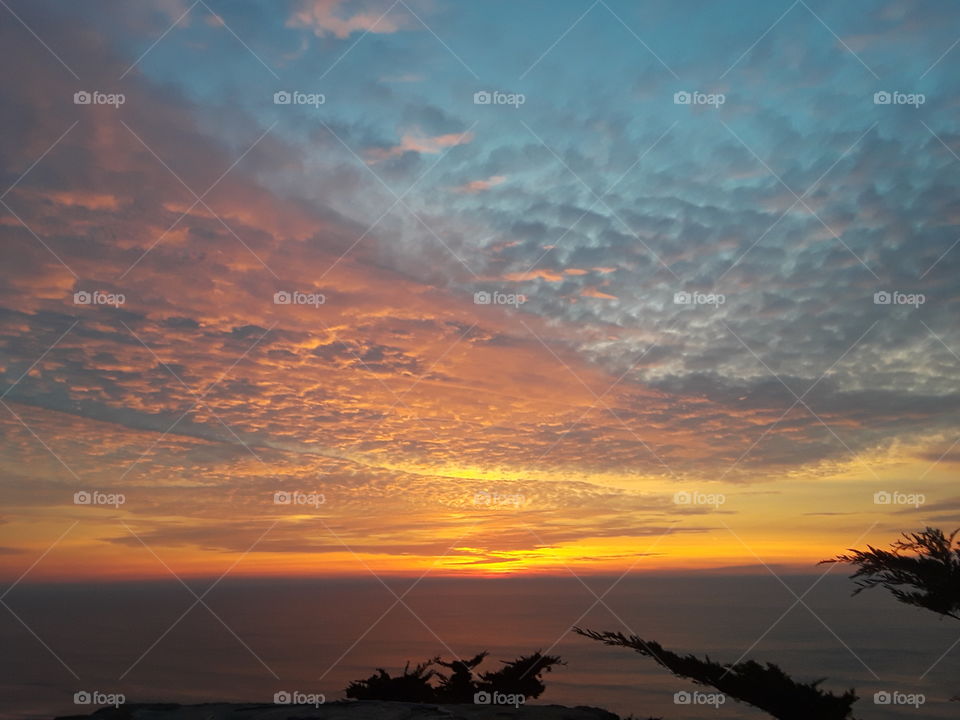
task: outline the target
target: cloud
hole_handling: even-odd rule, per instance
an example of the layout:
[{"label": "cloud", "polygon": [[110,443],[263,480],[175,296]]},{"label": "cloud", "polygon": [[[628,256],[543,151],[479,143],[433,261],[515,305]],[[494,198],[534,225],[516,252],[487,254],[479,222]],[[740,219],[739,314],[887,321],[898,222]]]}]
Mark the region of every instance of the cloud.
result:
[{"label": "cloud", "polygon": [[388,148],[370,148],[364,153],[369,162],[376,163],[410,153],[438,154],[444,149],[469,143],[475,138],[472,132],[464,133],[449,133],[431,137],[409,133],[403,135],[399,144]]},{"label": "cloud", "polygon": [[586,288],[581,291],[580,296],[601,299],[617,299],[616,296],[601,291],[595,288]]},{"label": "cloud", "polygon": [[405,74],[388,75],[381,77],[379,81],[386,83],[417,83],[425,81],[425,75],[414,73],[403,73]]},{"label": "cloud", "polygon": [[348,8],[357,4],[346,0],[302,0],[287,21],[288,27],[309,29],[318,37],[330,35],[343,39],[357,32],[380,34],[389,34],[397,32],[404,24],[403,18],[389,11],[389,6],[378,11],[379,5],[368,3],[368,8],[362,11],[350,14]]},{"label": "cloud", "polygon": [[[331,74],[330,99],[349,86],[350,102],[325,104],[323,129],[303,108],[272,106],[269,72],[240,91],[227,81],[235,58],[216,44],[222,38],[256,68],[244,47],[201,21],[167,37],[123,83],[127,101],[120,110],[72,105],[75,82],[21,26],[0,25],[0,43],[17,57],[42,58],[0,82],[0,157],[11,182],[31,170],[3,199],[17,215],[1,213],[0,378],[10,390],[1,409],[4,506],[18,510],[10,537],[36,522],[76,517],[70,498],[78,485],[121,489],[150,542],[212,554],[248,547],[250,522],[277,512],[283,525],[267,546],[274,555],[336,555],[328,539],[271,505],[276,487],[321,488],[346,515],[337,531],[379,560],[425,561],[477,516],[471,494],[485,488],[527,497],[523,516],[544,536],[543,548],[507,516],[484,510],[482,528],[455,561],[517,567],[563,553],[622,559],[636,537],[658,533],[679,517],[690,534],[714,531],[703,510],[678,512],[665,500],[680,482],[796,488],[874,470],[919,477],[928,469],[931,499],[957,458],[957,331],[956,159],[910,115],[860,102],[821,26],[801,43],[762,42],[737,68],[737,91],[716,117],[686,116],[675,127],[663,80],[625,94],[612,43],[554,83],[544,77],[537,101],[519,110],[543,142],[529,136],[512,115],[470,105],[461,70],[428,33],[388,38],[403,18],[373,22],[386,5],[302,3],[290,23],[338,39],[372,28],[371,53],[353,55]],[[170,25],[166,17],[115,15],[107,28],[24,5],[25,20],[87,78],[117,78],[131,64],[128,24],[153,39]],[[341,42],[308,42],[289,66],[291,86],[339,58]],[[253,31],[255,17],[239,9],[227,20],[258,49],[288,32],[280,24]],[[826,521],[862,514],[857,488],[830,505],[801,510]],[[952,113],[931,94],[923,119],[950,147]],[[798,509],[786,491],[750,517],[786,524]],[[877,289],[924,292],[928,302],[917,308],[873,304]],[[402,206],[380,217],[394,199],[330,130],[394,188],[417,182]],[[121,307],[74,304],[74,292],[98,289],[126,296]],[[103,519],[92,542],[122,549],[131,542]],[[679,291],[724,294],[719,306],[674,303]],[[520,306],[474,303],[479,291],[525,295]],[[717,76],[706,49],[680,71]],[[181,68],[195,47],[211,48],[188,82]],[[275,303],[278,291],[324,298],[313,304]],[[482,68],[451,26],[451,43]],[[419,76],[427,66],[431,83],[381,81]],[[766,77],[783,60],[782,89]],[[480,116],[485,132],[458,134]],[[200,191],[216,183],[201,205],[185,186]],[[485,192],[509,177],[509,191]],[[802,208],[783,184],[805,195]]]},{"label": "cloud", "polygon": [[506,176],[496,175],[482,180],[474,180],[452,188],[452,191],[463,194],[474,194],[485,191],[495,186],[502,184],[506,180]]},{"label": "cloud", "polygon": [[513,282],[522,282],[531,280],[540,279],[550,282],[562,282],[564,271],[554,271],[543,269],[529,270],[531,271],[509,273],[505,274],[504,279]]}]

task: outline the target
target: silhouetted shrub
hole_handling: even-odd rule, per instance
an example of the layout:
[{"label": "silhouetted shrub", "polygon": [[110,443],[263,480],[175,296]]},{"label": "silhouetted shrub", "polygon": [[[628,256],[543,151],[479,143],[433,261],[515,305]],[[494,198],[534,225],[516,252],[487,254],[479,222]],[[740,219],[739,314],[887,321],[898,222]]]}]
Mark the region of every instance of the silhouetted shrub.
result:
[{"label": "silhouetted shrub", "polygon": [[440,683],[436,690],[437,701],[447,703],[473,703],[474,695],[478,690],[473,671],[487,656],[488,652],[482,652],[467,661],[455,660],[448,663],[443,661],[439,657],[434,659],[435,663],[453,671],[449,676],[438,675]]},{"label": "silhouetted shrub", "polygon": [[[351,682],[346,689],[346,697],[353,699],[431,703],[473,703],[475,694],[481,691],[523,695],[526,699],[535,699],[543,693],[545,686],[542,680],[542,674],[551,670],[553,666],[565,664],[559,656],[544,655],[539,651],[531,655],[522,656],[512,661],[502,661],[504,668],[477,676],[474,670],[488,656],[488,652],[481,652],[469,660],[455,660],[448,662],[436,657],[411,669],[408,662],[402,675],[394,677],[380,667],[370,678]],[[448,676],[434,667],[443,667],[452,671]]]},{"label": "silhouetted shrub", "polygon": [[544,672],[550,672],[553,666],[565,664],[559,656],[544,655],[539,651],[531,655],[521,657],[511,662],[503,661],[505,667],[495,672],[486,672],[481,675],[481,689],[509,694],[519,694],[529,698],[538,698],[546,688],[541,678]]},{"label": "silhouetted shrub", "polygon": [[345,691],[346,697],[361,700],[399,701],[424,703],[435,701],[435,689],[429,681],[439,674],[430,668],[432,661],[417,666],[411,671],[408,662],[402,675],[393,677],[382,668],[378,668],[375,674],[366,679],[351,682]]}]

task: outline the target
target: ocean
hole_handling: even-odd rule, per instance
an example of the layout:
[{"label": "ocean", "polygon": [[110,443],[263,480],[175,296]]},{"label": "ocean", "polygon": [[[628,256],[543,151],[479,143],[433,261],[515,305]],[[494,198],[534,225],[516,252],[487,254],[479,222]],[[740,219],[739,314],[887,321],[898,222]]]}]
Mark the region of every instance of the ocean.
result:
[{"label": "ocean", "polygon": [[[370,675],[378,666],[393,672],[437,655],[469,657],[485,649],[491,653],[481,670],[536,650],[550,650],[568,662],[545,676],[547,690],[537,702],[596,706],[640,719],[766,718],[766,714],[730,700],[722,704],[676,704],[677,694],[711,691],[676,678],[649,659],[624,649],[607,647],[568,631],[573,623],[592,629],[634,632],[669,649],[731,663],[741,657],[774,662],[800,681],[826,678],[822,687],[838,692],[854,686],[861,696],[854,713],[859,720],[960,717],[960,703],[947,701],[960,692],[960,623],[901,605],[878,589],[851,598],[852,583],[836,572],[819,582],[785,617],[796,598],[772,575],[629,576],[616,585],[600,605],[592,606],[616,578],[424,578],[399,603],[377,579],[225,579],[203,598],[213,612],[198,604],[185,586],[175,582],[18,585],[4,600],[29,628],[0,606],[0,718],[41,718],[90,712],[95,708],[73,704],[75,692],[123,693],[128,702],[270,701],[279,690],[324,694],[328,701],[340,699],[347,682]],[[818,576],[784,576],[785,583],[801,596]],[[383,581],[400,596],[415,582],[414,578],[387,578]],[[189,586],[200,596],[212,581],[192,580]],[[874,694],[888,698],[917,704],[875,704]]]}]

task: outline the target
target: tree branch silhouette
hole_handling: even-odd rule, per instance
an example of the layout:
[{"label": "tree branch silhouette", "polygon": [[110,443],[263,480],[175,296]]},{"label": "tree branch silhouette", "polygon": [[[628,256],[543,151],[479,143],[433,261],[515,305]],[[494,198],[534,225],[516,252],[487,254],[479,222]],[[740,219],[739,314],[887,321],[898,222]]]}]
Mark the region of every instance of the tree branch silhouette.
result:
[{"label": "tree branch silhouette", "polygon": [[763,710],[779,720],[852,720],[852,706],[859,698],[852,689],[839,696],[820,689],[822,679],[807,683],[797,683],[775,664],[749,661],[732,664],[720,664],[707,658],[702,660],[692,655],[679,655],[664,648],[656,642],[642,639],[634,635],[626,636],[618,632],[600,632],[574,627],[576,633],[608,645],[627,648],[651,659],[677,676],[690,679],[697,683],[710,686],[730,697]]},{"label": "tree branch silhouette", "polygon": [[919,533],[902,533],[902,538],[891,544],[891,550],[882,550],[868,545],[866,550],[849,549],[849,553],[825,560],[820,563],[847,563],[857,567],[856,572],[851,577],[858,587],[852,594],[856,595],[864,590],[878,586],[887,590],[902,603],[926,609],[941,615],[960,620],[960,544],[957,540],[958,529],[948,536],[940,529],[928,527]]}]

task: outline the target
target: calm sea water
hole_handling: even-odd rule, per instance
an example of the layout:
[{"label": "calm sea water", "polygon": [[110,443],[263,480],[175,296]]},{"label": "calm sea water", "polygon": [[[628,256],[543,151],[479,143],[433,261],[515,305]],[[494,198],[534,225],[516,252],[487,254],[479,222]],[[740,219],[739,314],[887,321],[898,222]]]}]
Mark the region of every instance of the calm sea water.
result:
[{"label": "calm sea water", "polygon": [[[278,689],[324,693],[329,700],[340,698],[348,681],[369,675],[376,666],[394,670],[436,655],[465,657],[489,649],[488,668],[524,653],[551,647],[569,663],[546,676],[548,689],[539,702],[603,707],[625,716],[687,719],[768,717],[731,701],[722,707],[674,705],[674,693],[696,687],[672,677],[648,659],[623,649],[607,647],[568,632],[574,622],[589,628],[632,631],[674,650],[705,654],[718,661],[734,661],[759,640],[747,657],[779,664],[797,679],[828,678],[824,687],[837,691],[856,686],[862,698],[855,713],[860,720],[958,717],[960,705],[946,700],[960,692],[960,644],[921,677],[960,637],[960,624],[901,606],[877,590],[851,599],[849,580],[827,576],[804,600],[816,615],[799,605],[769,630],[795,600],[777,580],[770,576],[627,577],[604,599],[609,608],[591,606],[596,598],[576,578],[424,579],[391,611],[395,598],[377,580],[225,580],[204,599],[224,624],[200,604],[183,616],[195,599],[175,582],[18,586],[4,600],[78,677],[74,677],[16,618],[0,606],[0,718],[34,718],[90,711],[72,704],[75,691],[123,692],[129,701],[269,701]],[[875,705],[872,694],[883,690],[925,694],[926,702],[920,709]],[[784,579],[800,595],[816,578],[799,576]],[[614,579],[585,578],[592,591],[602,595]],[[401,595],[414,580],[387,579],[391,588]],[[200,595],[210,583],[195,581],[190,586]]]}]

